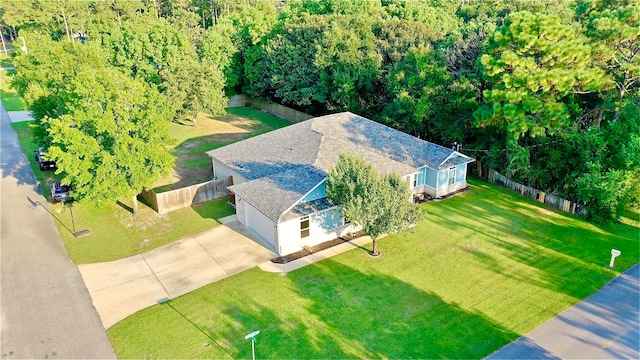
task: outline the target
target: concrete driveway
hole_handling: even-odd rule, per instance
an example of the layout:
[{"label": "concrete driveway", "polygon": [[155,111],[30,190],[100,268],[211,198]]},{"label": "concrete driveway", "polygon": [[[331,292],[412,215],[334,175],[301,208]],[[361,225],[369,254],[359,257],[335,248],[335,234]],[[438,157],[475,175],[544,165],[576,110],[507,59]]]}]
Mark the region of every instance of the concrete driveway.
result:
[{"label": "concrete driveway", "polygon": [[260,245],[255,241],[260,241],[256,234],[247,229],[234,220],[235,216],[224,224],[208,231],[176,241],[145,253],[110,262],[78,265],[80,272],[103,324],[106,329],[135,312],[163,301],[174,298],[219,280],[257,266],[275,257],[275,253]]}]

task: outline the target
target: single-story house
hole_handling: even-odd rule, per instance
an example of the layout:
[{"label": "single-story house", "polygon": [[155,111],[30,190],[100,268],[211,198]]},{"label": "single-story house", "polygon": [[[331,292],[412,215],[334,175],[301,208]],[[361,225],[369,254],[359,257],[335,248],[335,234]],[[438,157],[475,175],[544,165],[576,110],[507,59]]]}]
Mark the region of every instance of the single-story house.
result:
[{"label": "single-story house", "polygon": [[425,193],[433,197],[441,197],[466,187],[467,164],[475,160],[451,149],[428,142],[349,112],[314,118],[207,152],[212,159],[214,178],[228,179],[231,201],[235,204],[238,221],[259,234],[277,254],[283,256],[340,236],[355,229],[340,215],[339,205],[327,198],[324,187],[327,174],[337,161],[340,153],[356,154],[363,157],[381,173],[394,172],[402,176],[413,194]]}]

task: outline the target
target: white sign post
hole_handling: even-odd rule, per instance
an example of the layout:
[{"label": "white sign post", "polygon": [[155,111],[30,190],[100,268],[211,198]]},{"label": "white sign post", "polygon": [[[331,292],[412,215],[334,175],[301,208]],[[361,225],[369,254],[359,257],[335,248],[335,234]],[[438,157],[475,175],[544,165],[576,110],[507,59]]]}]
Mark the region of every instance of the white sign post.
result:
[{"label": "white sign post", "polygon": [[615,259],[617,257],[621,254],[621,251],[614,249],[612,249],[611,252],[611,258],[610,262],[609,267],[613,268]]},{"label": "white sign post", "polygon": [[245,336],[245,339],[251,339],[252,343],[252,356],[253,360],[255,360],[255,343],[256,341],[255,336],[259,334],[260,333],[259,329],[258,331],[253,332]]}]

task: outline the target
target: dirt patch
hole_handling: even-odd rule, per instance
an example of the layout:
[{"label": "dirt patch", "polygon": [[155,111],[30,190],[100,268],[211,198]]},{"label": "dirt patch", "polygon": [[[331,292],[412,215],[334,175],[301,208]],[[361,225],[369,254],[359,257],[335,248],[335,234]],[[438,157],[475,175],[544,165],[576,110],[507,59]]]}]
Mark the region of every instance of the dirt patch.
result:
[{"label": "dirt patch", "polygon": [[158,186],[164,185],[165,190],[177,189],[212,180],[213,174],[212,165],[210,164],[207,166],[192,168],[188,168],[177,166],[172,169],[170,180],[166,181]]},{"label": "dirt patch", "polygon": [[361,230],[360,232],[354,233],[344,237],[340,237],[311,247],[306,247],[302,250],[288,255],[276,258],[271,260],[271,262],[279,264],[283,264],[295,260],[299,259],[312,254],[352,240],[365,235]]},{"label": "dirt patch", "polygon": [[539,208],[539,212],[543,214],[544,215],[553,215],[554,213],[554,212],[548,209],[544,208]]},{"label": "dirt patch", "polygon": [[206,152],[237,141],[243,140],[253,133],[249,130],[255,124],[255,120],[234,116],[226,116],[219,118],[208,118],[198,120],[195,127],[190,123],[180,124],[181,130],[189,133],[193,133],[193,137],[181,143],[175,147],[176,164],[172,170],[169,178],[158,181],[154,186],[162,191],[176,189],[212,180],[213,174],[211,160]]}]

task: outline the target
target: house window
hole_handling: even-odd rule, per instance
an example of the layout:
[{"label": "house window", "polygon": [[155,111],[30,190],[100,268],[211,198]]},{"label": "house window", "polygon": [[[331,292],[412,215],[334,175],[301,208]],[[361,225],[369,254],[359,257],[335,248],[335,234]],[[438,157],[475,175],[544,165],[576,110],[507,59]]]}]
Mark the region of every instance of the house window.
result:
[{"label": "house window", "polygon": [[448,183],[449,185],[453,185],[455,181],[456,173],[456,169],[455,167],[451,167],[450,169],[449,167],[449,174]]},{"label": "house window", "polygon": [[309,216],[305,216],[300,219],[300,230],[301,238],[304,238],[309,236],[309,232],[310,224]]},{"label": "house window", "polygon": [[413,176],[413,186],[414,188],[417,187],[418,176],[419,175],[415,174]]}]

